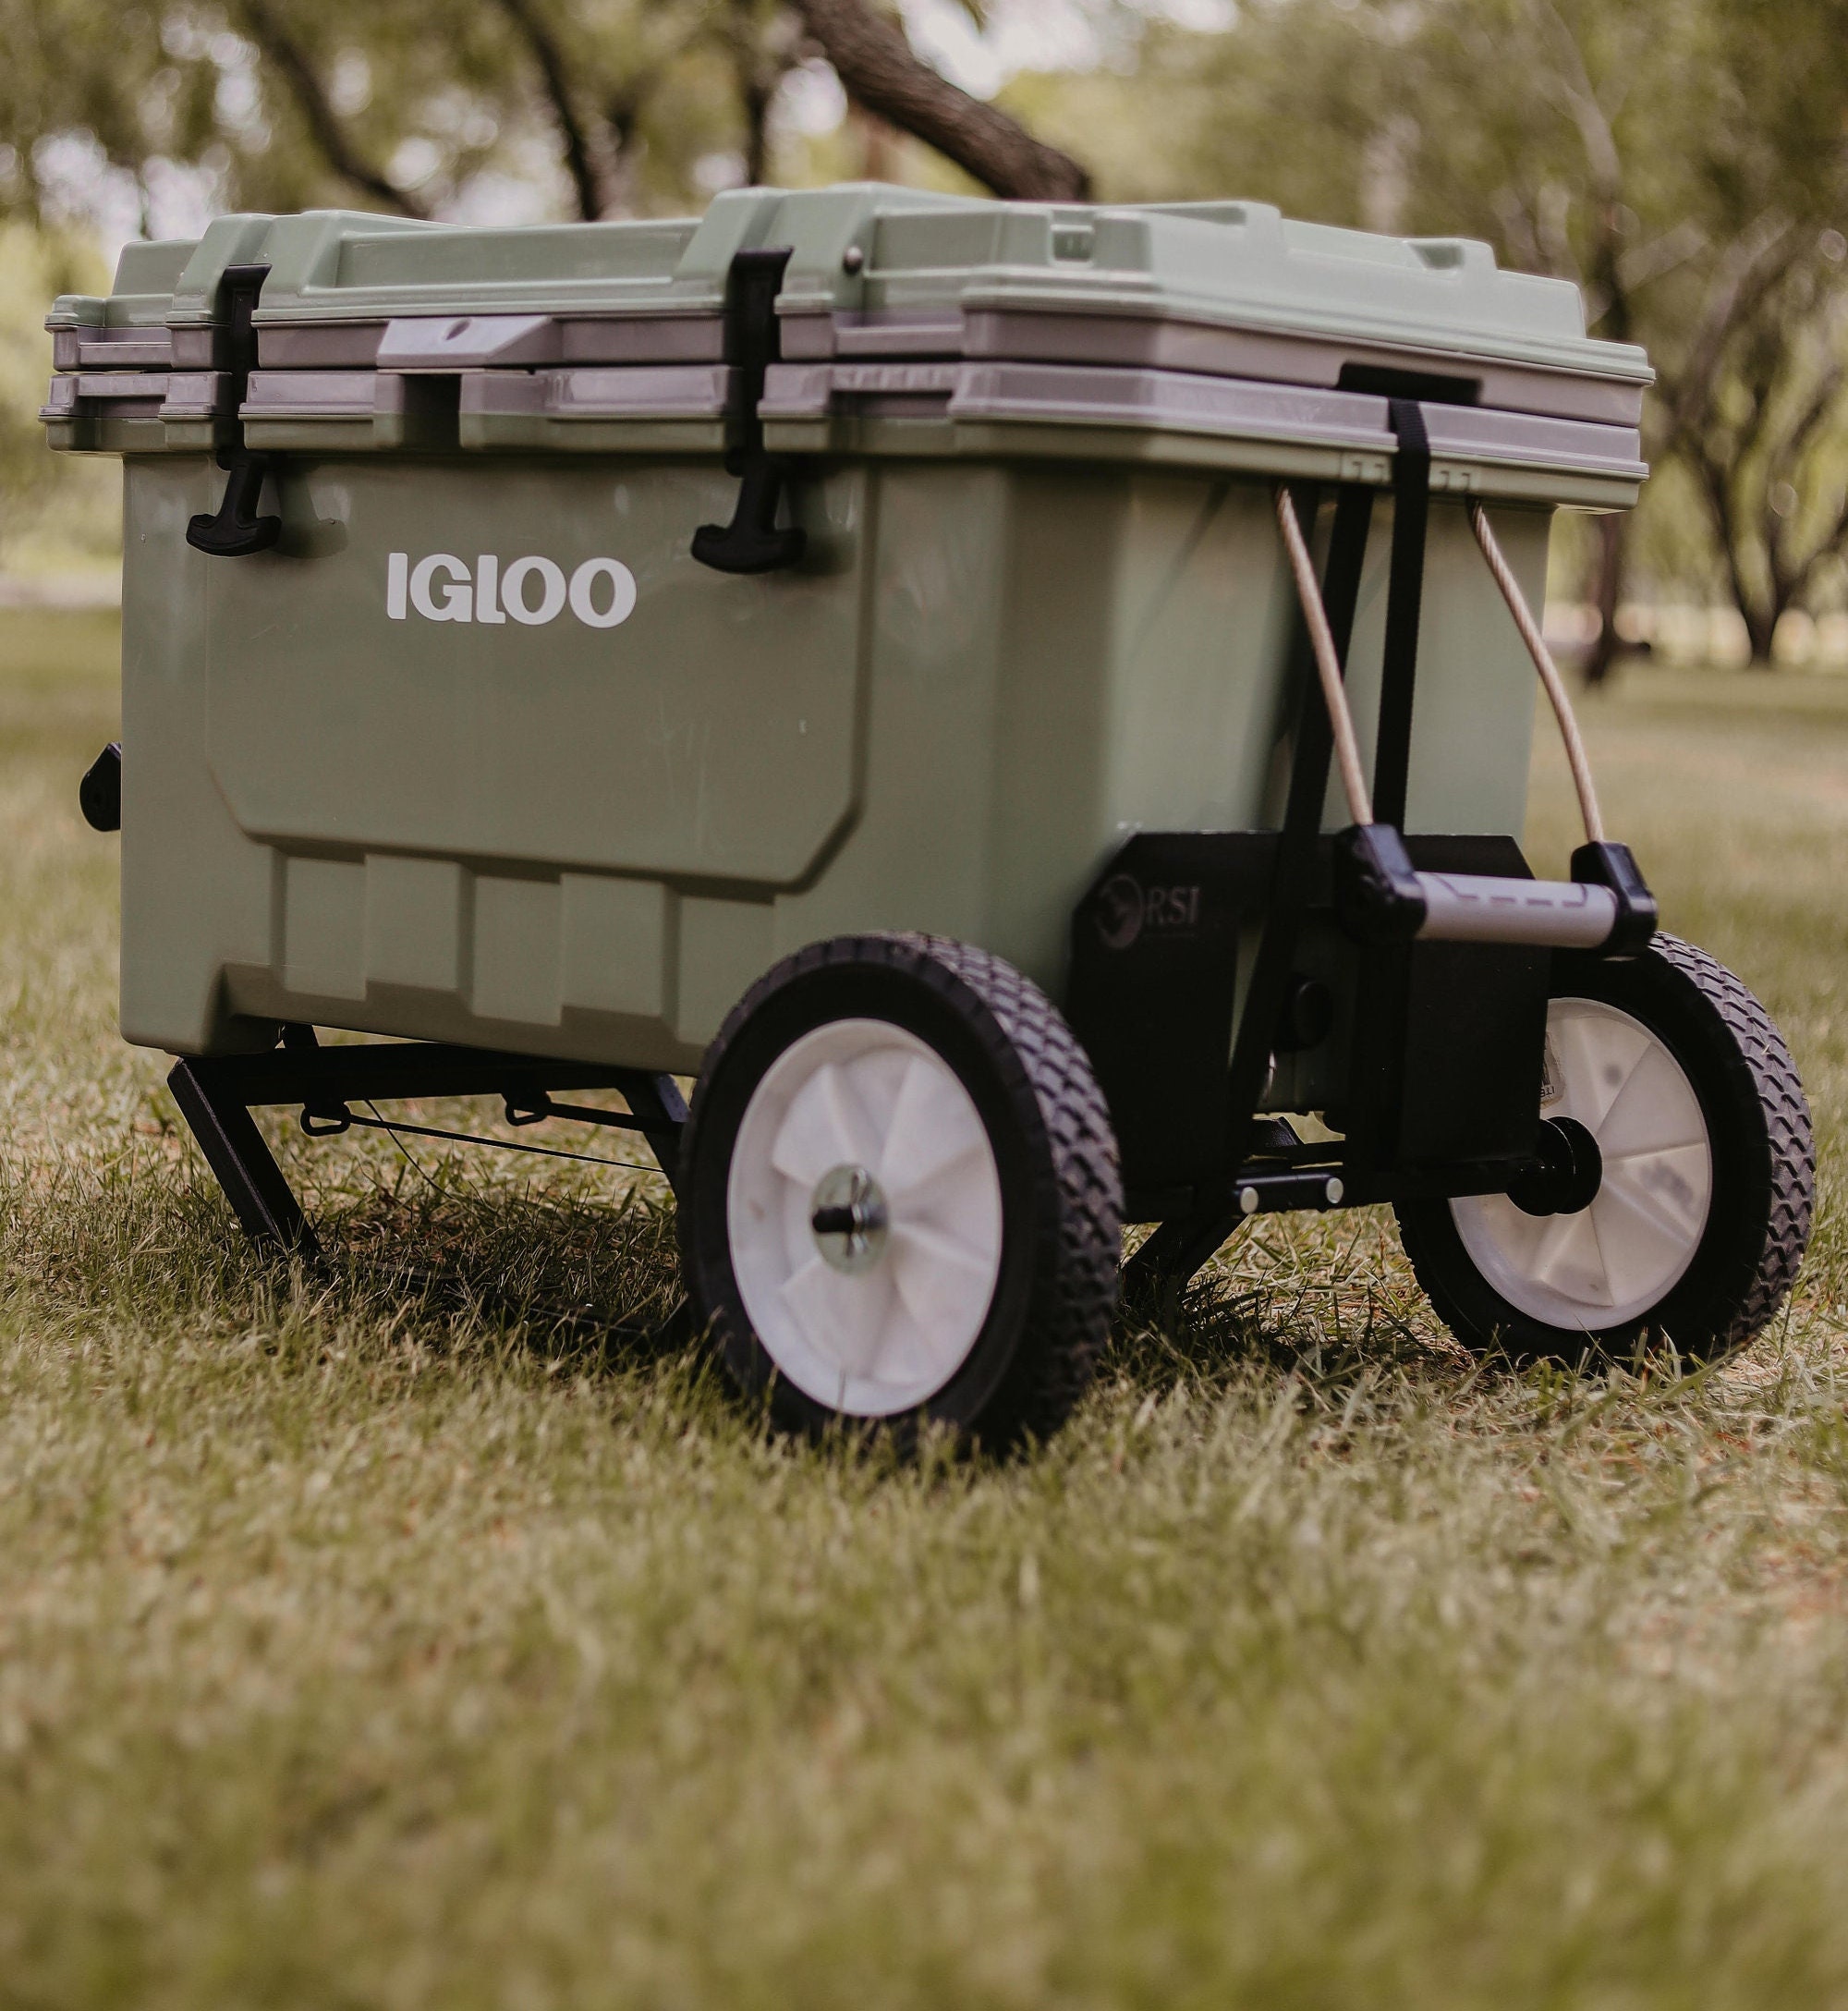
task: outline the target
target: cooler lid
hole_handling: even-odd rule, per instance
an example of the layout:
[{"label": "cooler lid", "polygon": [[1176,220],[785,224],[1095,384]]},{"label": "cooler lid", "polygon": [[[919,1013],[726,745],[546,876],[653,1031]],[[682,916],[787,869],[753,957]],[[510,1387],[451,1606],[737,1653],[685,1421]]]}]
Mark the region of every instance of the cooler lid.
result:
[{"label": "cooler lid", "polygon": [[[456,368],[583,361],[717,360],[728,265],[739,250],[790,247],[779,305],[785,358],[972,356],[1161,368],[1372,389],[1368,370],[1412,369],[1472,384],[1474,402],[1632,423],[1650,371],[1640,348],[1587,339],[1579,293],[1571,283],[1500,270],[1488,245],[1460,238],[1400,238],[1286,220],[1270,205],[1235,201],[1133,206],[1005,203],[860,183],[813,191],[736,190],[718,195],[701,219],[489,228],[424,224],[334,212],[218,219],[195,245],[130,246],[107,302],[59,301],[53,325],[211,327],[221,274],[236,263],[270,267],[256,319],[264,367]],[[419,347],[420,331],[393,323],[500,321]],[[1571,380],[1609,387],[1596,410],[1572,393]]]},{"label": "cooler lid", "polygon": [[[857,183],[816,191],[730,190],[697,219],[480,228],[330,212],[220,218],[195,242],[128,247],[107,299],[62,299],[50,317],[61,381],[43,411],[54,445],[137,453],[218,445],[235,425],[258,450],[723,451],[733,440],[747,361],[728,330],[728,283],[740,252],[784,253],[760,416],[776,453],[1027,452],[1125,458],[1211,457],[1213,465],[1380,480],[1395,448],[1385,401],[1411,396],[1428,407],[1438,479],[1530,494],[1537,500],[1624,504],[1645,473],[1635,430],[1650,370],[1640,348],[1587,339],[1579,293],[1570,283],[1499,270],[1489,246],[1466,239],[1398,238],[1290,221],[1263,203],[1068,205],[1000,202]],[[226,273],[261,271],[253,358],[228,336]]]}]

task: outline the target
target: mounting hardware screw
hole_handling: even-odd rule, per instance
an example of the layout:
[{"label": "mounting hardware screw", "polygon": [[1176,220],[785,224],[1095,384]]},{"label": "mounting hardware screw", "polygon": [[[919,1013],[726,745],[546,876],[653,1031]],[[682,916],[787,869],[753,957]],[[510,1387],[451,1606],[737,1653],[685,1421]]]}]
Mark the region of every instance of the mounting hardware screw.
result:
[{"label": "mounting hardware screw", "polygon": [[1252,1214],[1258,1210],[1259,1203],[1259,1195],[1256,1187],[1246,1186],[1241,1189],[1239,1196],[1239,1205],[1242,1213],[1246,1215]]},{"label": "mounting hardware screw", "polygon": [[844,251],[841,262],[843,270],[850,275],[857,274],[862,270],[865,262],[865,252],[859,245],[851,245]]}]

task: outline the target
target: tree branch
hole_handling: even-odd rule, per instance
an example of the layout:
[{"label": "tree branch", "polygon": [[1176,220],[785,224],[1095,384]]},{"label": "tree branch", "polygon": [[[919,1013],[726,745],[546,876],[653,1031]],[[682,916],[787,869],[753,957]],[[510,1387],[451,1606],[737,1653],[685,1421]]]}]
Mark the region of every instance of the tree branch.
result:
[{"label": "tree branch", "polygon": [[262,58],[278,74],[287,87],[313,142],[336,176],[399,213],[421,219],[428,214],[423,206],[363,159],[343,128],[322,84],[306,55],[266,0],[242,0],[241,15]]},{"label": "tree branch", "polygon": [[1705,426],[1720,380],[1722,355],[1728,341],[1771,288],[1789,262],[1789,221],[1768,212],[1729,246],[1709,286],[1696,332],[1678,370],[1658,367],[1662,398],[1669,414],[1671,445]]},{"label": "tree branch", "polygon": [[1040,201],[1078,201],[1090,195],[1090,175],[1076,160],[1038,140],[1007,114],[964,92],[918,58],[898,29],[869,12],[860,0],[794,0],[803,22],[853,98],[866,108],[937,149],[1001,197]]},{"label": "tree branch", "polygon": [[1822,371],[1805,405],[1791,423],[1774,458],[1773,472],[1780,479],[1793,479],[1798,464],[1812,439],[1837,407],[1844,381],[1843,366],[1835,362]]},{"label": "tree branch", "polygon": [[607,213],[610,191],[601,186],[592,163],[590,141],[572,98],[565,56],[555,35],[529,0],[498,0],[502,10],[527,45],[536,66],[559,133],[580,219],[590,222]]},{"label": "tree branch", "polygon": [[758,21],[754,0],[732,0],[729,41],[737,91],[745,123],[745,179],[748,186],[762,186],[769,173],[769,114],[779,83],[794,58],[794,54],[771,46]]},{"label": "tree branch", "polygon": [[1735,606],[1745,619],[1753,658],[1759,661],[1769,652],[1764,613],[1743,567],[1740,535],[1729,471],[1721,461],[1696,450],[1696,479],[1710,513]]},{"label": "tree branch", "polygon": [[1623,252],[1617,261],[1620,281],[1631,294],[1692,261],[1708,247],[1707,232],[1692,221],[1684,220],[1646,243]]}]

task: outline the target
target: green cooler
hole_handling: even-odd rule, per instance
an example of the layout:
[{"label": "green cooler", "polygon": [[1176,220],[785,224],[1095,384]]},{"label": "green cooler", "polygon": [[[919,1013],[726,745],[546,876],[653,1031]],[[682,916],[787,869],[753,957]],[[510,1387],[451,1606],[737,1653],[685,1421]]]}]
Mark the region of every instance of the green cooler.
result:
[{"label": "green cooler", "polygon": [[[1587,339],[1572,286],[1502,271],[1477,242],[1390,238],[1291,222],[1255,202],[1083,207],[991,203],[873,186],[724,193],[699,220],[484,229],[333,213],[221,218],[199,240],[128,247],[110,297],[57,302],[50,445],[125,458],[122,1030],[171,1054],[233,1134],[248,1103],[339,1103],[333,1079],[315,1026],[419,1042],[426,1088],[550,1089],[616,1089],[678,1183],[694,1301],[744,1380],[773,1388],[790,1420],[936,1417],[993,1437],[1047,1426],[1076,1393],[1116,1287],[1116,1216],[1185,1225],[1188,1253],[1242,1212],[1372,1199],[1461,1205],[1565,1176],[1540,1111],[1553,964],[1631,957],[1647,891],[1605,863],[1574,874],[1597,923],[1451,926],[1481,884],[1518,882],[1536,674],[1512,606],[1540,607],[1553,511],[1626,507],[1638,493],[1642,352]],[[1504,1277],[1499,1300],[1550,1332],[1605,1332],[1656,1314],[1631,1293],[1527,1309]],[[908,1218],[899,1173],[913,1117],[952,1154]],[[1343,706],[1380,814],[1360,819],[1335,778]],[[299,1226],[244,1167],[246,1225]],[[805,1101],[835,1109],[827,1142],[796,1152]],[[672,1079],[706,1072],[684,1138]],[[905,1100],[933,1068],[942,1095],[929,1124]],[[1283,515],[1320,579],[1306,598]]]}]

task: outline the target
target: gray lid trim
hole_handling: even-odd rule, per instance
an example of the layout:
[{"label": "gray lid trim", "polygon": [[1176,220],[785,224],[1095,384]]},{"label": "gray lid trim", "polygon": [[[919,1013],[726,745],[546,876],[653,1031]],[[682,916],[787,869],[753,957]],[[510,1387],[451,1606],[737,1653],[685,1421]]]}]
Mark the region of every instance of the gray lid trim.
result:
[{"label": "gray lid trim", "polygon": [[170,374],[164,372],[83,372],[58,381],[76,384],[75,396],[82,399],[103,401],[161,399],[166,396]]},{"label": "gray lid trim", "polygon": [[[476,415],[538,415],[565,420],[692,419],[723,418],[729,408],[733,373],[725,365],[693,365],[545,371],[496,370],[460,372],[460,411]],[[250,373],[242,416],[249,420],[345,421],[405,411],[407,383],[421,381],[422,372],[353,371],[261,371]]]},{"label": "gray lid trim", "polygon": [[[1383,396],[1174,372],[1042,364],[928,362],[779,364],[769,369],[760,410],[766,420],[816,420],[833,416],[938,418],[948,421],[1149,429],[1393,455],[1395,445]],[[1434,456],[1487,466],[1520,466],[1636,481],[1646,474],[1635,429],[1517,413],[1429,404],[1423,407]]]},{"label": "gray lid trim", "polygon": [[52,329],[54,368],[62,372],[83,370],[155,370],[172,367],[172,335],[164,327],[73,327],[62,326]]},{"label": "gray lid trim", "polygon": [[479,415],[536,414],[566,420],[620,419],[721,419],[728,412],[735,372],[722,363],[611,368],[591,367],[531,372],[481,372],[462,377],[461,410]]},{"label": "gray lid trim", "polygon": [[[504,346],[479,359],[479,364],[716,362],[723,360],[723,318],[715,311],[588,313],[556,316],[473,316],[467,319],[506,331],[511,343],[516,323],[523,329],[537,320],[552,332],[518,335],[517,348]],[[262,367],[274,369],[387,368],[402,370],[455,370],[464,366],[454,347],[439,338],[425,346],[424,330],[454,325],[460,317],[433,314],[370,321],[328,320],[280,322],[258,328],[259,352]],[[392,354],[383,353],[388,335],[393,339]]]},{"label": "gray lid trim", "polygon": [[781,350],[785,360],[929,357],[1137,367],[1335,388],[1347,365],[1450,375],[1474,387],[1482,405],[1611,424],[1636,425],[1648,375],[1586,368],[1582,360],[1571,368],[1506,362],[1456,345],[1392,347],[1349,330],[1331,339],[1146,313],[1074,312],[1017,307],[946,312],[941,308],[784,315]]},{"label": "gray lid trim", "polygon": [[234,379],[228,372],[172,372],[166,380],[168,390],[161,409],[164,420],[174,422],[208,420],[231,409]]},{"label": "gray lid trim", "polygon": [[346,420],[404,411],[407,382],[403,376],[366,371],[288,372],[258,371],[249,376],[246,399],[238,415],[249,420],[298,420],[322,419]]},{"label": "gray lid trim", "polygon": [[1550,371],[1584,372],[1646,386],[1655,380],[1645,351],[1638,347],[1578,338],[1524,337],[1463,323],[1452,327],[1370,304],[1364,316],[1339,307],[1319,310],[1307,306],[1267,311],[1260,303],[1223,299],[1175,290],[1100,300],[1093,294],[1052,284],[1020,286],[976,282],[961,290],[964,312],[1050,312],[1112,318],[1158,320],[1289,338],[1351,343],[1417,355],[1495,360]]}]

